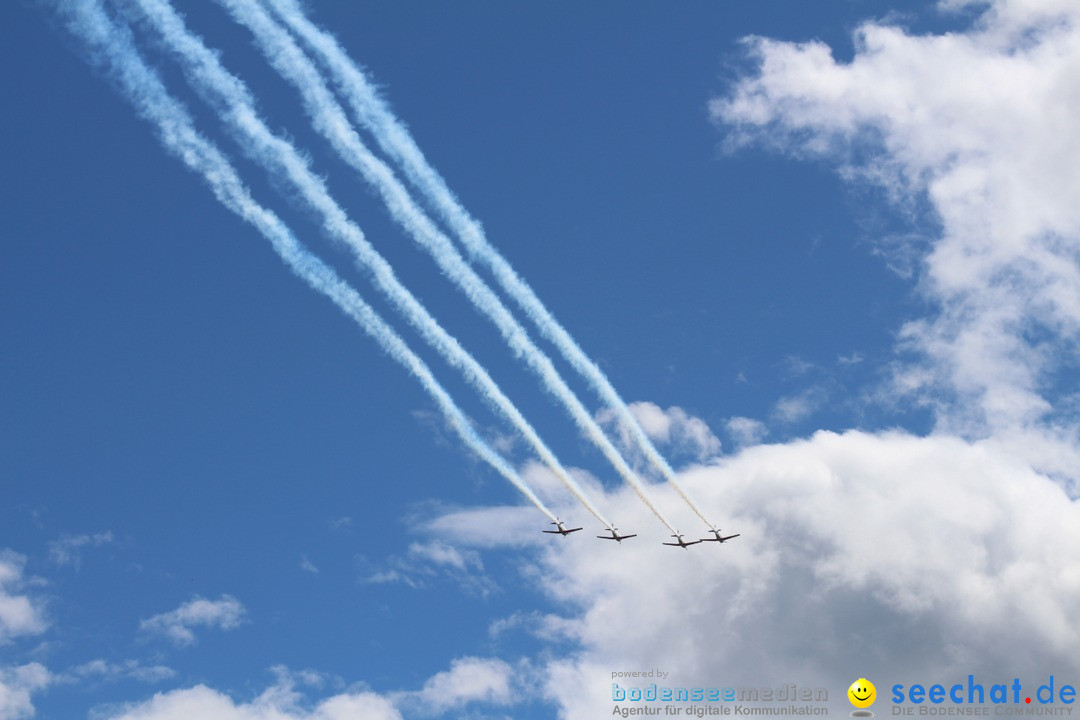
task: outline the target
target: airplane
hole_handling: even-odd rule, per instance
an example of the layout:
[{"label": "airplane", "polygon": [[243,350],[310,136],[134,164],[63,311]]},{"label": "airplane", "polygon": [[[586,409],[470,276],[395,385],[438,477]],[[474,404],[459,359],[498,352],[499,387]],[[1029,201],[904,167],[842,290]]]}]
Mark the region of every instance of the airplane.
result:
[{"label": "airplane", "polygon": [[562,521],[557,520],[550,524],[558,526],[556,530],[543,530],[542,533],[553,534],[559,534],[565,537],[571,533],[582,530],[584,528],[580,527],[567,529]]},{"label": "airplane", "polygon": [[674,546],[685,548],[691,545],[700,543],[703,540],[685,541],[682,534],[674,534],[670,537],[677,538],[676,542],[667,543],[669,542],[662,543],[663,545]]},{"label": "airplane", "polygon": [[613,540],[621,543],[622,540],[638,536],[634,534],[619,535],[615,526],[608,529],[610,536],[595,536],[600,539]]},{"label": "airplane", "polygon": [[717,542],[722,543],[726,541],[740,536],[741,533],[734,534],[726,536],[721,536],[719,529],[713,528],[711,531],[715,537],[702,539],[701,541]]}]

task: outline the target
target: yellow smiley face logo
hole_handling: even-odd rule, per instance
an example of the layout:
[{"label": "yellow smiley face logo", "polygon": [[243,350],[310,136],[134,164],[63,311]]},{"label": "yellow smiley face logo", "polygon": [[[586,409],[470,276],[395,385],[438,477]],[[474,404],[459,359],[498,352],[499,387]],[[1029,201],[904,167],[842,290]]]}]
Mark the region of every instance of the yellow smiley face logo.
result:
[{"label": "yellow smiley face logo", "polygon": [[851,685],[848,690],[848,697],[853,706],[857,708],[866,708],[872,705],[876,697],[876,688],[872,683],[864,678],[860,678]]}]

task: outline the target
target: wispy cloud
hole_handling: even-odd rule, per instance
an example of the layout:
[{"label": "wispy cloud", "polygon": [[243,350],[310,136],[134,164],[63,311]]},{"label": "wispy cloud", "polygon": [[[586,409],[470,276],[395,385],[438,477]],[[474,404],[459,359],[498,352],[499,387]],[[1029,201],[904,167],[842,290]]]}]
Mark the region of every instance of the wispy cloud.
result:
[{"label": "wispy cloud", "polygon": [[218,600],[212,600],[196,597],[174,610],[153,616],[140,622],[140,630],[149,634],[162,635],[181,647],[196,643],[195,628],[215,628],[223,630],[233,630],[245,622],[246,609],[234,596],[222,595]]},{"label": "wispy cloud", "polygon": [[850,366],[862,363],[864,359],[863,355],[858,352],[853,352],[849,355],[841,355],[837,356],[837,362],[843,366]]},{"label": "wispy cloud", "polygon": [[399,583],[414,588],[426,588],[437,580],[449,580],[471,594],[485,597],[496,591],[498,587],[486,573],[480,555],[476,551],[463,549],[437,540],[424,543],[411,543],[405,555],[395,555],[380,563],[372,563],[365,558],[358,558],[361,568],[363,582],[378,584]]},{"label": "wispy cloud", "polygon": [[111,682],[123,679],[130,679],[147,683],[155,683],[170,679],[176,676],[176,671],[164,665],[145,665],[136,660],[131,659],[118,663],[110,662],[103,659],[95,659],[72,668],[56,676],[57,682],[65,682],[100,681]]},{"label": "wispy cloud", "polygon": [[102,533],[75,535],[63,535],[56,540],[49,543],[49,559],[58,565],[71,565],[78,568],[81,562],[81,553],[84,548],[99,547],[113,542],[113,535],[110,530]]},{"label": "wispy cloud", "polygon": [[750,418],[738,416],[729,419],[726,424],[726,429],[734,440],[737,447],[743,447],[759,443],[768,432],[767,427],[760,421]]},{"label": "wispy cloud", "polygon": [[772,410],[772,416],[779,422],[791,424],[800,422],[807,419],[822,406],[826,399],[826,391],[817,385],[795,394],[783,397],[776,402]]},{"label": "wispy cloud", "polygon": [[353,519],[349,515],[329,520],[328,527],[332,532],[341,533],[351,531],[353,524]]},{"label": "wispy cloud", "polygon": [[489,624],[488,633],[491,638],[496,639],[516,631],[523,631],[534,637],[553,643],[579,639],[585,624],[578,620],[553,613],[525,612],[517,612],[507,617],[496,619]]},{"label": "wispy cloud", "polygon": [[791,378],[802,377],[817,367],[813,363],[798,355],[787,355],[780,364],[782,371],[786,377]]}]

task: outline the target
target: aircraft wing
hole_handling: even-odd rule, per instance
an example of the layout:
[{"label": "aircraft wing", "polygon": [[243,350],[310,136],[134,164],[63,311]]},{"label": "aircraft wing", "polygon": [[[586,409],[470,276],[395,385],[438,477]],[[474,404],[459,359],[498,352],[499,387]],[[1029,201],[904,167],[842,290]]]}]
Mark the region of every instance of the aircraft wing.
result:
[{"label": "aircraft wing", "polygon": [[733,534],[728,536],[721,536],[718,531],[714,537],[700,539],[699,542],[705,542],[703,541],[714,542],[718,542],[722,543],[726,541],[740,536],[740,533]]},{"label": "aircraft wing", "polygon": [[663,545],[679,547],[685,547],[702,542],[701,540],[695,540],[693,541],[687,541],[672,543],[662,543]]}]

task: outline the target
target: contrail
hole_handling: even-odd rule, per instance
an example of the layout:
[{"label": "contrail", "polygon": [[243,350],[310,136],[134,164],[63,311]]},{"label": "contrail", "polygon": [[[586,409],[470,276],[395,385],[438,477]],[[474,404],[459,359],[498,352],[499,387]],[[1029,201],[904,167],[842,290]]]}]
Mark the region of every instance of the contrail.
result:
[{"label": "contrail", "polygon": [[157,74],[148,67],[138,52],[127,29],[114,23],[96,0],[71,0],[58,6],[58,11],[66,20],[69,29],[84,41],[94,64],[102,66],[119,85],[121,91],[142,118],[155,125],[163,146],[204,179],[219,202],[253,226],[270,242],[274,250],[290,269],[313,289],[327,297],[366,331],[390,357],[406,368],[432,397],[450,424],[466,444],[517,488],[528,500],[554,522],[557,518],[519,477],[515,470],[482,439],[425,364],[358,294],[328,266],[304,248],[284,223],[272,212],[255,201],[231,164],[215,145],[198,133],[187,110],[169,94]]},{"label": "contrail", "polygon": [[335,79],[338,88],[349,103],[356,120],[374,136],[381,149],[401,166],[410,182],[423,193],[461,240],[472,257],[487,265],[503,289],[516,302],[545,337],[552,342],[606,404],[615,411],[621,426],[628,430],[643,454],[703,522],[714,527],[682,487],[674,470],[656,448],[605,374],[556,319],[509,263],[487,240],[480,223],[471,217],[439,174],[429,163],[407,130],[394,115],[363,74],[331,35],[315,26],[305,15],[294,0],[263,0],[316,54]]},{"label": "contrail", "polygon": [[361,231],[329,194],[324,182],[312,172],[306,159],[288,142],[274,135],[257,114],[251,94],[243,82],[228,72],[200,38],[191,33],[169,3],[162,0],[135,0],[142,11],[178,58],[193,88],[227,121],[245,151],[274,175],[287,178],[310,208],[322,216],[324,230],[351,248],[359,261],[370,273],[375,284],[432,346],[461,371],[487,402],[511,421],[540,457],[580,502],[606,527],[612,527],[569,474],[523,416],[499,388],[484,368],[449,335],[405,287],[397,279],[390,265],[366,239]]},{"label": "contrail", "polygon": [[[284,29],[270,18],[263,9],[253,2],[230,0],[219,0],[239,21],[251,30],[269,62],[300,90],[308,114],[314,126],[330,141],[341,157],[356,169],[381,195],[392,215],[435,260],[444,273],[461,288],[474,305],[493,321],[509,345],[540,378],[547,390],[562,403],[573,419],[637,493],[640,498],[673,533],[677,532],[652,501],[644,486],[556,370],[548,357],[535,345],[526,332],[493,292],[465,261],[448,238],[440,232],[413,200],[388,167],[369,152],[351,126],[345,113],[337,103],[316,69]],[[144,4],[161,0],[139,0]]]}]

